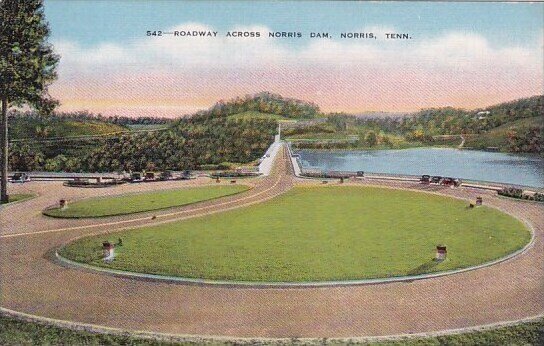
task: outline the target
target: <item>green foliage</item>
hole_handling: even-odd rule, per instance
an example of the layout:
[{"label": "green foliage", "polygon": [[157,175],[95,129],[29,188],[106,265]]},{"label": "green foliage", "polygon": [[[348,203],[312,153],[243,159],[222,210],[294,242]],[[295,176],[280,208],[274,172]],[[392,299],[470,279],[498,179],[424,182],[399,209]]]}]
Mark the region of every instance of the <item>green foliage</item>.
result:
[{"label": "green foliage", "polygon": [[506,187],[499,191],[498,190],[498,194],[503,196],[521,199],[537,201],[544,202],[544,193],[536,192],[535,193],[525,192],[522,189],[513,187]]},{"label": "green foliage", "polygon": [[74,331],[53,326],[42,324],[22,321],[4,316],[0,316],[0,344],[3,345],[94,345],[151,345],[155,346],[164,345],[170,345],[173,343],[165,343],[157,341],[142,339],[138,339],[127,335],[120,336],[104,334],[99,334],[82,331]]},{"label": "green foliage", "polygon": [[[21,321],[10,317],[0,316],[0,344],[5,345],[110,345],[140,345],[144,346],[177,345],[197,344],[188,342],[184,343],[163,342],[146,339],[140,339],[126,335],[119,336],[117,335],[99,334],[82,331],[76,331],[43,324]],[[425,338],[406,339],[398,341],[387,341],[372,343],[349,341],[351,342],[337,342],[325,339],[315,342],[316,345],[339,345],[337,344],[388,346],[419,346],[462,345],[466,346],[487,345],[536,346],[544,344],[544,318],[536,321],[523,323],[516,325],[474,332]],[[199,344],[228,345],[233,343],[224,343],[199,339]],[[297,342],[297,339],[292,339],[292,345],[312,345],[306,341]],[[269,345],[275,345],[274,341],[263,341],[258,344]],[[256,342],[248,341],[251,346]]]},{"label": "green foliage", "polygon": [[13,144],[11,149],[9,153],[9,163],[12,170],[21,171],[33,171],[40,170],[44,166],[45,160],[45,156],[40,150],[23,143],[24,144]]},{"label": "green foliage", "polygon": [[[121,236],[124,246],[119,249],[115,262],[106,265],[100,259],[100,245],[105,236],[82,238],[62,249],[61,254],[76,261],[132,271],[200,278],[256,281],[301,281],[342,280],[418,274],[465,267],[482,263],[505,255],[520,248],[530,240],[530,234],[521,222],[508,215],[487,207],[469,209],[465,201],[428,194],[378,188],[344,187],[298,187],[270,201],[245,208],[169,224],[128,230],[111,234],[112,241]],[[440,242],[448,245],[448,259],[443,262],[433,262],[435,247]]]},{"label": "green foliage", "polygon": [[257,159],[264,153],[272,141],[276,130],[276,122],[268,119],[253,119],[232,121],[225,118],[214,118],[196,121],[192,118],[179,120],[167,131],[127,135],[109,141],[86,157],[82,165],[91,171],[124,170],[158,170],[170,169],[177,170],[196,169],[205,164],[218,164],[222,162],[237,162],[246,163]]},{"label": "green foliage", "polygon": [[[35,197],[35,195],[31,194],[11,194],[13,195],[9,195],[9,203],[21,201],[29,199]],[[2,204],[4,204],[4,202],[0,202]]]},{"label": "green foliage", "polygon": [[515,128],[508,131],[507,137],[508,147],[509,151],[514,152],[519,152],[540,153],[544,151],[544,125],[540,124],[539,126],[534,126],[526,128]]},{"label": "green foliage", "polygon": [[523,190],[519,188],[510,187],[506,187],[499,191],[498,192],[499,196],[500,195],[517,198],[522,198],[523,192]]},{"label": "green foliage", "polygon": [[8,103],[17,105],[28,104],[46,113],[50,112],[56,103],[48,96],[47,87],[56,77],[56,68],[59,58],[53,51],[52,47],[47,41],[49,34],[49,29],[45,18],[42,0],[2,0],[0,4],[0,77],[0,97],[7,98]]},{"label": "green foliage", "polygon": [[[88,171],[94,172],[109,171],[174,170],[197,169],[202,165],[226,162],[248,163],[259,158],[272,142],[277,128],[277,121],[270,119],[251,118],[245,119],[213,118],[198,119],[187,118],[178,120],[166,130],[150,132],[132,133],[124,133],[112,138],[97,138],[90,141],[72,142],[13,143],[10,164],[13,170]],[[88,129],[93,133],[99,132],[98,128],[109,129],[117,129],[117,125],[100,122],[102,127],[95,127],[92,123],[76,122],[84,128]],[[50,124],[57,124],[51,128],[67,128],[67,122],[51,117]],[[43,123],[49,120],[39,120]]]},{"label": "green foliage", "polygon": [[378,138],[375,132],[373,131],[368,131],[365,137],[365,142],[371,147],[375,146],[378,142]]},{"label": "green foliage", "polygon": [[102,120],[97,117],[77,117],[78,113],[73,113],[73,117],[66,114],[58,114],[43,116],[36,113],[26,112],[25,113],[13,111],[9,117],[9,131],[11,140],[22,139],[43,139],[52,138],[110,134],[120,132],[127,131],[127,128]]},{"label": "green foliage", "polygon": [[276,114],[264,113],[256,111],[248,111],[240,113],[237,114],[229,115],[229,119],[234,120],[240,120],[240,119],[244,120],[257,118],[260,119],[265,119],[289,121],[295,121],[292,119],[290,119],[284,116]]},{"label": "green foliage", "polygon": [[[376,134],[377,140],[375,144],[364,141],[357,142],[341,141],[322,143],[296,143],[298,148],[340,149],[373,147],[377,146],[396,148],[425,145],[458,146],[461,142],[459,135],[464,134],[466,140],[465,147],[478,149],[497,148],[501,151],[539,153],[543,153],[544,121],[544,96],[535,96],[481,109],[471,111],[449,107],[426,109],[402,118],[383,117],[377,118],[358,117],[342,113],[330,113],[323,124],[311,124],[285,130],[284,135],[291,139],[318,139],[338,138],[356,135],[365,139],[371,130]],[[457,138],[436,138],[444,135],[455,135]],[[400,141],[394,137],[404,137]]]},{"label": "green foliage", "polygon": [[278,115],[282,117],[295,119],[310,118],[316,117],[319,111],[319,107],[315,104],[300,100],[289,98],[285,98],[280,95],[267,92],[263,92],[253,95],[247,95],[243,98],[239,97],[226,101],[222,100],[218,102],[210,109],[206,111],[198,112],[192,118],[201,119],[223,117],[246,112],[253,111],[262,113]]},{"label": "green foliage", "polygon": [[464,333],[460,334],[439,336],[427,338],[422,338],[408,339],[397,341],[390,341],[374,343],[368,343],[368,345],[393,346],[452,346],[456,345],[471,346],[494,345],[525,346],[535,346],[544,344],[544,318],[536,321],[524,323],[517,325],[497,328],[488,330]]}]

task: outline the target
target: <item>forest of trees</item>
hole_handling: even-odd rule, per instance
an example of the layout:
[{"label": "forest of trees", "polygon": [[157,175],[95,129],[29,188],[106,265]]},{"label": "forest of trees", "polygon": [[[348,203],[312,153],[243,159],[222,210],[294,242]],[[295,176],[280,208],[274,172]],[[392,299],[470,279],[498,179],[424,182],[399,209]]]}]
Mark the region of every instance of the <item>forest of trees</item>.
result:
[{"label": "forest of trees", "polygon": [[81,143],[75,148],[71,142],[21,143],[13,143],[10,156],[10,170],[30,171],[35,170],[79,172],[162,170],[175,170],[196,169],[205,164],[218,164],[224,162],[232,162],[247,163],[259,158],[266,150],[272,141],[277,128],[276,121],[265,119],[253,119],[232,121],[224,118],[216,118],[203,121],[181,120],[172,127],[162,131],[123,134],[117,137],[95,139]]},{"label": "forest of trees", "polygon": [[[277,130],[277,121],[269,119],[233,119],[214,113],[217,109],[215,105],[212,109],[191,117],[179,118],[162,131],[123,133],[117,136],[74,141],[28,141],[11,143],[10,170],[30,171],[36,170],[78,172],[127,171],[152,170],[174,170],[197,169],[204,165],[217,164],[227,162],[248,163],[261,157],[273,140]],[[63,119],[86,119],[85,123],[113,124],[117,120],[107,119],[87,113],[77,113],[69,117],[65,115]],[[286,105],[281,106],[283,99],[269,99],[283,109],[304,109],[303,105],[290,100],[285,100]],[[237,110],[241,112],[252,110],[255,104],[260,104],[262,93],[253,101],[246,99],[242,105],[237,105]],[[32,116],[26,119],[32,123]],[[60,120],[54,117],[53,122]]]},{"label": "forest of trees", "polygon": [[[260,94],[218,103],[208,110],[173,121],[169,119],[154,119],[127,120],[123,117],[109,118],[84,112],[57,114],[45,117],[30,113],[11,114],[11,130],[30,131],[35,141],[11,142],[10,169],[24,171],[41,170],[78,172],[198,169],[204,165],[219,164],[226,162],[247,163],[258,159],[272,142],[277,129],[277,120],[257,118],[237,119],[227,115],[253,111],[281,115],[288,118],[313,119],[320,111],[316,105],[267,93]],[[329,149],[400,145],[391,143],[401,138],[420,143],[434,144],[433,136],[453,134],[477,134],[474,145],[489,146],[489,137],[500,137],[501,151],[543,153],[543,126],[542,121],[544,96],[537,96],[485,108],[485,116],[478,116],[479,110],[468,111],[449,107],[424,110],[403,118],[363,118],[341,113],[332,113],[323,121],[312,120],[305,126],[285,129],[284,135],[303,135],[309,132],[324,134],[334,140],[318,142],[298,142],[296,146]],[[108,133],[124,129],[123,124],[167,124],[165,129],[151,132],[124,132],[115,136],[73,141],[37,141],[41,138],[55,137],[62,130],[60,135],[79,134],[80,128],[65,126],[71,121],[88,126],[93,133]],[[359,140],[334,141],[335,133],[349,134],[354,127]]]},{"label": "forest of trees", "polygon": [[255,111],[263,113],[274,114],[293,119],[303,119],[314,118],[320,111],[318,106],[313,103],[290,98],[285,98],[280,95],[267,92],[263,92],[253,95],[247,95],[243,98],[239,97],[226,101],[221,100],[208,110],[204,111],[198,112],[192,117],[197,119],[204,118],[208,118],[223,117],[248,111]]},{"label": "forest of trees", "polygon": [[140,117],[132,117],[113,115],[115,116],[105,116],[101,114],[94,114],[87,111],[67,112],[55,112],[50,115],[42,115],[37,112],[25,111],[20,111],[15,109],[10,111],[8,115],[10,128],[19,122],[24,122],[26,126],[32,125],[35,126],[43,126],[53,122],[69,121],[70,120],[80,122],[101,122],[123,126],[128,125],[144,125],[167,124],[171,123],[175,120],[171,118],[146,116]]},{"label": "forest of trees", "polygon": [[[386,117],[372,118],[356,117],[343,113],[332,113],[328,115],[326,123],[285,131],[286,135],[298,135],[306,133],[333,134],[333,133],[356,134],[360,136],[360,142],[314,143],[298,143],[299,146],[310,148],[354,148],[360,146],[368,146],[373,147],[374,143],[387,144],[388,140],[394,136],[401,136],[408,142],[432,145],[437,143],[435,136],[446,135],[458,135],[465,134],[469,135],[466,146],[478,149],[493,147],[499,150],[510,152],[542,153],[544,149],[544,96],[535,96],[496,105],[483,109],[467,110],[448,107],[427,109],[402,117]],[[374,141],[376,133],[378,138]]]}]

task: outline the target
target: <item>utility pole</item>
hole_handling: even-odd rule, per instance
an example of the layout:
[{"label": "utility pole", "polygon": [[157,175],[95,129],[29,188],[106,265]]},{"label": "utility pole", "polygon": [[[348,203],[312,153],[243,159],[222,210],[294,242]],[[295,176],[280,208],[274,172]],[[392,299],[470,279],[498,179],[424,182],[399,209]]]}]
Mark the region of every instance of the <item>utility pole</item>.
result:
[{"label": "utility pole", "polygon": [[7,115],[8,101],[7,97],[2,97],[1,102],[0,141],[2,146],[1,153],[0,167],[1,173],[1,184],[0,199],[2,203],[9,203],[9,196],[7,192],[7,185],[8,179],[7,175],[8,171],[8,122]]}]

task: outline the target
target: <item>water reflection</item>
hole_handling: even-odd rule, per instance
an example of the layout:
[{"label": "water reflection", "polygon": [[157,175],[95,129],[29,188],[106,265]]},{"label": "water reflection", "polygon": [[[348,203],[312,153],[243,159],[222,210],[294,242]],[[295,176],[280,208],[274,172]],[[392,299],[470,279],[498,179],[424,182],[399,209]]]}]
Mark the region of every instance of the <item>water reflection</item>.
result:
[{"label": "water reflection", "polygon": [[425,174],[457,177],[467,179],[523,185],[538,187],[544,187],[544,160],[537,155],[522,155],[480,151],[450,149],[446,148],[415,148],[402,150],[373,150],[351,151],[312,151],[304,150],[297,152],[300,156],[303,168],[316,168],[324,170],[381,172],[385,173],[419,175]]}]

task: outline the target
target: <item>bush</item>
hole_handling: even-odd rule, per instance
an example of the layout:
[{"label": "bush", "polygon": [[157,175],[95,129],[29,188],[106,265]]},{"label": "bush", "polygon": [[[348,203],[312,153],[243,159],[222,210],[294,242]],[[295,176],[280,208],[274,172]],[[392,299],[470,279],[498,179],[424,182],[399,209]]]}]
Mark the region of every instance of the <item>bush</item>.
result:
[{"label": "bush", "polygon": [[499,191],[498,192],[499,195],[516,198],[520,198],[520,200],[523,196],[523,190],[518,188],[510,187],[506,187]]}]

